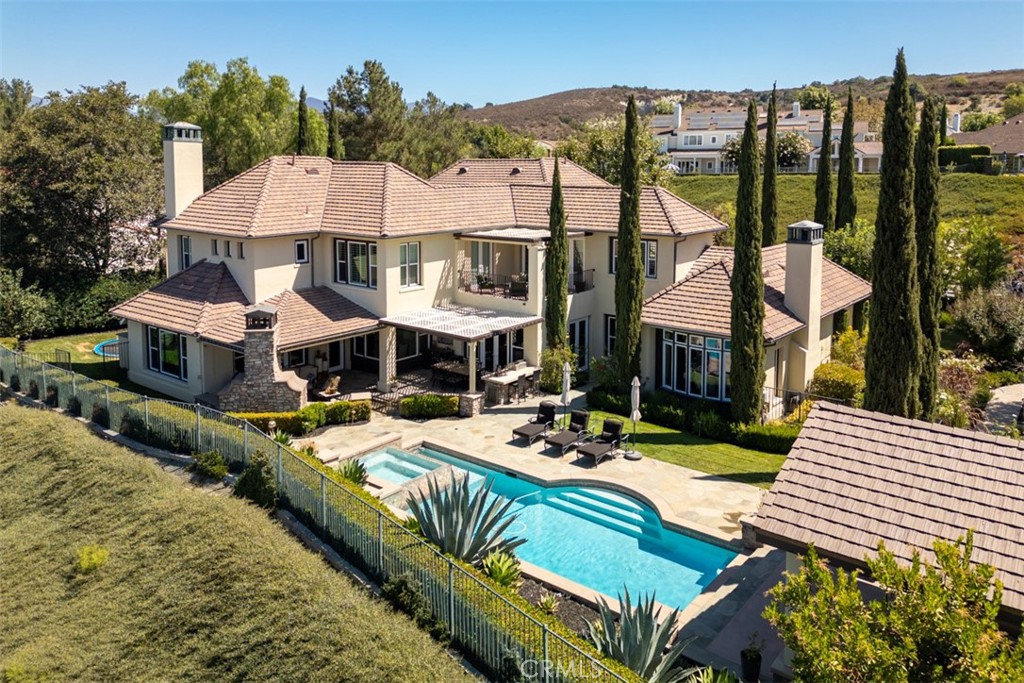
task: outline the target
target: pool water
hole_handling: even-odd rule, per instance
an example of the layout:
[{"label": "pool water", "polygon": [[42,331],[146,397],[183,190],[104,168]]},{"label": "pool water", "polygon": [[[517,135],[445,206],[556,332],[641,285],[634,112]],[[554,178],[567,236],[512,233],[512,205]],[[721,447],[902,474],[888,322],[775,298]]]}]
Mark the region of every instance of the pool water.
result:
[{"label": "pool water", "polygon": [[395,448],[386,448],[358,458],[360,462],[365,466],[369,475],[394,484],[400,485],[419,477],[440,467],[442,463]]},{"label": "pool water", "polygon": [[94,347],[93,352],[97,355],[106,358],[117,358],[119,355],[118,338],[102,341]]},{"label": "pool water", "polygon": [[492,481],[491,494],[515,500],[509,512],[519,517],[507,531],[507,535],[526,538],[527,542],[516,549],[517,555],[523,560],[614,598],[627,587],[632,595],[655,594],[657,601],[670,607],[684,608],[737,556],[737,552],[664,528],[655,510],[632,497],[605,489],[585,486],[546,487],[424,447],[418,454],[467,472],[471,490],[478,490],[488,479]]}]

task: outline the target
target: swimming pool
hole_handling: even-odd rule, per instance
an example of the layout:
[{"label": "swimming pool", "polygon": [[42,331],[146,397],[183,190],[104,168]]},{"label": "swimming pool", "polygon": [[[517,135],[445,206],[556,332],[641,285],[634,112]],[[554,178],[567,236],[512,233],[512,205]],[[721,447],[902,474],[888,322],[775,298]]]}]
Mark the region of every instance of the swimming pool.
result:
[{"label": "swimming pool", "polygon": [[395,448],[386,448],[361,457],[358,460],[366,467],[369,475],[387,482],[400,485],[441,467],[440,462]]},{"label": "swimming pool", "polygon": [[106,358],[119,358],[119,348],[117,345],[119,340],[116,337],[99,343],[93,349],[94,354]]},{"label": "swimming pool", "polygon": [[737,552],[664,528],[658,514],[647,505],[632,497],[602,488],[583,486],[546,487],[429,448],[420,448],[417,455],[467,471],[471,490],[475,491],[489,478],[492,482],[492,494],[515,500],[509,512],[519,515],[507,533],[528,540],[515,551],[521,559],[613,598],[627,586],[632,595],[655,593],[658,602],[671,607],[684,608],[737,556]]}]

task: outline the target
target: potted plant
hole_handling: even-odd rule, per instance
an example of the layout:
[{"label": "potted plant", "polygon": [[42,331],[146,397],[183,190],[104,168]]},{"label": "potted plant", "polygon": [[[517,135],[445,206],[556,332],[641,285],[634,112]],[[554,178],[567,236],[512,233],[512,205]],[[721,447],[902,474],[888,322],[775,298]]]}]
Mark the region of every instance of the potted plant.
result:
[{"label": "potted plant", "polygon": [[762,656],[761,652],[764,641],[760,638],[756,632],[751,632],[747,646],[740,652],[742,676],[744,682],[751,683],[756,683],[759,679],[762,662]]}]

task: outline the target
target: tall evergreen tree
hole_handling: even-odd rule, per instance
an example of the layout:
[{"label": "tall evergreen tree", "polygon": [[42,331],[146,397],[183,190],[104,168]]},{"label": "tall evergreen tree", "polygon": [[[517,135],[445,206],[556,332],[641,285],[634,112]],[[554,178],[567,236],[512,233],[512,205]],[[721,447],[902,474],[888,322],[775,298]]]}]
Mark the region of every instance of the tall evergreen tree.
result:
[{"label": "tall evergreen tree", "polygon": [[839,164],[837,188],[837,202],[835,220],[836,227],[843,228],[852,225],[857,213],[857,200],[855,192],[855,171],[856,165],[854,145],[854,102],[851,89],[848,93],[847,107],[844,115],[839,154]]},{"label": "tall evergreen tree", "polygon": [[731,403],[734,420],[743,423],[756,422],[760,416],[764,379],[764,319],[765,315],[760,216],[759,149],[757,130],[757,106],[751,99],[742,140],[739,170],[739,182],[736,204],[734,260],[731,281]]},{"label": "tall evergreen tree", "polygon": [[764,170],[762,193],[761,218],[762,228],[762,243],[765,247],[774,245],[777,240],[777,182],[778,160],[777,123],[777,108],[776,87],[773,82],[773,88],[767,111],[767,125],[765,145]]},{"label": "tall evergreen tree", "polygon": [[897,55],[893,81],[886,101],[883,131],[886,149],[880,175],[880,190],[876,221],[876,236],[872,253],[873,291],[865,364],[866,382],[864,405],[866,409],[912,418],[920,415],[919,384],[921,346],[920,293],[918,284],[914,200],[914,143],[915,105],[909,90],[904,52],[901,47]]},{"label": "tall evergreen tree", "polygon": [[300,90],[298,109],[298,131],[296,151],[298,155],[304,155],[307,153],[308,139],[307,135],[308,125],[308,110],[306,101],[307,97],[304,85]]},{"label": "tall evergreen tree", "polygon": [[834,228],[835,224],[832,170],[832,139],[831,132],[832,98],[825,101],[822,117],[822,134],[815,189],[816,201],[814,213],[814,221],[822,225],[827,232]]},{"label": "tall evergreen tree", "polygon": [[945,146],[948,140],[947,136],[948,116],[947,103],[943,100],[941,109],[939,125],[940,145]]},{"label": "tall evergreen tree", "polygon": [[552,186],[552,192],[549,211],[549,221],[550,237],[545,255],[545,323],[547,347],[552,348],[560,348],[564,346],[568,335],[567,323],[568,309],[568,285],[569,267],[568,252],[569,244],[558,158],[556,156]]},{"label": "tall evergreen tree", "polygon": [[338,121],[335,103],[331,99],[326,117],[328,130],[327,156],[331,159],[336,160],[342,159],[343,155],[339,150],[338,129]]},{"label": "tall evergreen tree", "polygon": [[641,250],[640,203],[641,190],[640,143],[638,136],[639,123],[635,97],[631,95],[627,105],[621,181],[616,274],[615,272],[616,332],[615,356],[621,384],[626,386],[632,377],[640,375],[640,356],[641,314],[644,291],[644,273]]},{"label": "tall evergreen tree", "polygon": [[917,250],[917,269],[920,292],[920,320],[922,339],[919,395],[921,404],[921,416],[925,419],[931,419],[935,410],[938,393],[939,330],[938,319],[940,307],[941,289],[938,266],[937,245],[937,234],[939,218],[938,189],[940,175],[937,158],[938,125],[942,125],[937,119],[937,104],[934,98],[927,98],[923,104],[915,151],[914,207]]}]

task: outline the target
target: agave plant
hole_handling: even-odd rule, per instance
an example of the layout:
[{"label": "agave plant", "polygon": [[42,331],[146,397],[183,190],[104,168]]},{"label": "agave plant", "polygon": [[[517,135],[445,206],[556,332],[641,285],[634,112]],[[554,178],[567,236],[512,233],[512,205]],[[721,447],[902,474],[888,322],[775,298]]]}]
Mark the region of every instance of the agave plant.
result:
[{"label": "agave plant", "polygon": [[424,495],[411,495],[409,502],[410,512],[419,524],[421,534],[430,542],[436,545],[444,552],[464,561],[477,564],[494,551],[504,551],[510,553],[527,539],[513,537],[505,538],[501,535],[517,519],[517,515],[505,516],[513,502],[496,495],[488,504],[492,483],[489,479],[476,493],[470,494],[468,477],[444,490],[440,488],[434,478],[430,477],[427,482],[429,491]]},{"label": "agave plant", "polygon": [[657,609],[654,594],[642,599],[634,606],[627,588],[624,601],[620,594],[620,625],[616,627],[616,615],[602,598],[598,599],[599,621],[589,623],[591,640],[602,653],[618,661],[650,683],[685,683],[701,669],[694,667],[684,669],[676,665],[684,650],[693,640],[677,641],[666,654],[665,649],[671,640],[679,610],[675,610],[665,619],[659,623],[656,616]]},{"label": "agave plant", "polygon": [[351,458],[342,462],[338,469],[340,476],[345,479],[360,486],[364,485],[368,478],[368,473],[364,464],[357,459]]},{"label": "agave plant", "polygon": [[286,447],[292,447],[293,442],[290,434],[282,430],[274,429],[269,434],[270,438],[275,442]]},{"label": "agave plant", "polygon": [[509,552],[501,551],[493,551],[482,560],[482,569],[488,576],[498,584],[505,587],[514,587],[520,582],[521,571],[518,559]]},{"label": "agave plant", "polygon": [[739,679],[729,671],[725,669],[714,669],[710,666],[701,668],[694,672],[689,678],[685,679],[684,683],[739,683]]}]

